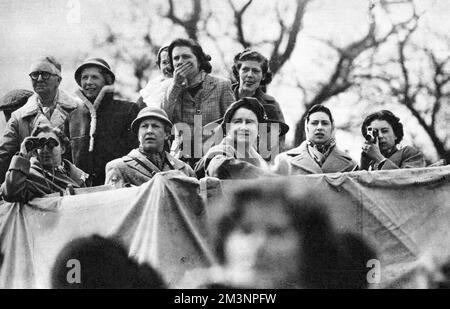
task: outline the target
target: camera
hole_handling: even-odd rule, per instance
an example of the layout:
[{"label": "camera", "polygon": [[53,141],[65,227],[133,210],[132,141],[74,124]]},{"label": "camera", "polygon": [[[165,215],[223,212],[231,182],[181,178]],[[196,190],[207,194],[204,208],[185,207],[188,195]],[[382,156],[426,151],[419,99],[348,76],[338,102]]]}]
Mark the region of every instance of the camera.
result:
[{"label": "camera", "polygon": [[370,127],[368,127],[366,131],[366,135],[364,136],[367,141],[371,143],[376,143],[378,140],[379,133],[378,129]]}]

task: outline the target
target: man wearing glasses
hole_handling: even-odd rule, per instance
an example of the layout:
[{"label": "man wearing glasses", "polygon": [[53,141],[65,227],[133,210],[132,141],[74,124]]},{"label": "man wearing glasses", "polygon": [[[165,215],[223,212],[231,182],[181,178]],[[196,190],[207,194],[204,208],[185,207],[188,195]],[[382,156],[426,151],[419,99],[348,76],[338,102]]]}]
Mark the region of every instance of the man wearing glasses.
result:
[{"label": "man wearing glasses", "polygon": [[61,80],[61,65],[53,56],[43,56],[32,63],[29,74],[34,92],[25,105],[13,113],[0,140],[0,182],[4,181],[6,172],[10,162],[14,154],[19,151],[21,144],[26,137],[30,136],[33,129],[40,125],[48,125],[64,131],[73,111],[82,104],[80,101],[70,96],[59,88]]}]

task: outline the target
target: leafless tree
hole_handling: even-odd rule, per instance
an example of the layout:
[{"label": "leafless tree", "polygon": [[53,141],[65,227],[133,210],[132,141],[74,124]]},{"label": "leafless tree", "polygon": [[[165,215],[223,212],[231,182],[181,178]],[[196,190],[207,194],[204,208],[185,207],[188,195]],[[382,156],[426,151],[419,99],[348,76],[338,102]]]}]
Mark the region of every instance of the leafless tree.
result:
[{"label": "leafless tree", "polygon": [[[384,84],[388,90],[391,97],[398,103],[406,107],[428,135],[440,158],[450,162],[450,126],[446,118],[450,114],[448,109],[450,98],[450,58],[448,52],[444,55],[439,55],[436,51],[429,47],[414,43],[413,36],[418,28],[418,18],[397,36],[396,46],[397,54],[387,62],[391,64],[390,68],[397,66],[397,70],[388,70],[379,68],[375,73],[358,76],[363,80],[376,81]],[[450,52],[450,37],[439,38],[436,34],[434,41],[442,40]],[[409,64],[413,62],[420,62],[420,70]],[[377,65],[381,67],[387,64],[383,63]]]},{"label": "leafless tree", "polygon": [[[376,53],[377,49],[390,38],[419,17],[415,14],[408,20],[392,24],[390,30],[380,35],[379,26],[374,11],[378,6],[384,6],[383,8],[388,9],[392,2],[375,4],[369,1],[370,5],[368,12],[369,16],[369,26],[366,35],[360,39],[350,43],[343,47],[339,47],[331,40],[323,41],[328,47],[335,51],[337,58],[334,65],[332,73],[326,81],[320,84],[320,86],[311,98],[305,97],[303,104],[305,108],[305,112],[297,123],[295,132],[294,145],[298,145],[305,140],[304,126],[306,118],[306,113],[312,106],[323,103],[335,96],[348,90],[352,87],[358,85],[360,77],[354,73],[361,71],[361,65],[358,59],[369,52],[373,54]],[[302,84],[298,81],[298,88],[304,89]],[[400,1],[403,3],[413,3],[409,1]]]}]

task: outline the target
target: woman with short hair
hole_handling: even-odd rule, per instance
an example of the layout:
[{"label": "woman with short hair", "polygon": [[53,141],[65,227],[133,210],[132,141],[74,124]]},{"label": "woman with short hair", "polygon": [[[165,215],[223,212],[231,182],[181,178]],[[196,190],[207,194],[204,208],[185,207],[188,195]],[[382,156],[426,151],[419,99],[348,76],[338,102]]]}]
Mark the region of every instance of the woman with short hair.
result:
[{"label": "woman with short hair", "polygon": [[284,115],[281,110],[280,105],[275,98],[266,93],[266,86],[271,83],[273,75],[271,71],[270,72],[269,60],[260,53],[256,51],[247,48],[241,52],[235,55],[232,70],[234,78],[236,82],[232,87],[236,100],[238,100],[244,97],[253,97],[259,100],[263,106],[267,115],[272,120],[280,123],[280,132],[279,151],[283,151],[284,145],[284,137],[290,128],[285,123]]},{"label": "woman with short hair", "polygon": [[179,123],[186,126],[179,130],[184,132],[183,136],[176,136],[177,140],[174,142],[173,153],[183,161],[188,162],[192,167],[201,157],[202,141],[201,137],[195,140],[196,135],[194,129],[200,130],[206,124],[223,117],[226,110],[234,101],[234,97],[231,88],[231,82],[223,78],[211,75],[212,67],[210,63],[211,57],[205,53],[200,45],[195,41],[188,39],[176,39],[169,45],[168,52],[172,68],[174,69],[173,76],[169,83],[162,106],[175,126]]},{"label": "woman with short hair", "polygon": [[19,154],[15,155],[11,162],[4,182],[1,187],[1,192],[5,201],[12,202],[21,202],[25,203],[34,198],[57,192],[62,193],[69,187],[76,188],[85,187],[85,181],[88,175],[68,161],[63,159],[62,156],[66,151],[69,141],[67,137],[57,128],[53,128],[47,125],[39,125],[32,133],[30,137],[25,138],[21,145]]},{"label": "woman with short hair", "polygon": [[418,150],[410,146],[401,147],[399,144],[402,140],[404,135],[403,126],[398,117],[388,110],[381,110],[366,117],[362,124],[361,131],[366,140],[362,148],[361,161],[361,169],[368,170],[383,170],[409,168],[416,168],[425,167],[425,161],[422,153]]}]

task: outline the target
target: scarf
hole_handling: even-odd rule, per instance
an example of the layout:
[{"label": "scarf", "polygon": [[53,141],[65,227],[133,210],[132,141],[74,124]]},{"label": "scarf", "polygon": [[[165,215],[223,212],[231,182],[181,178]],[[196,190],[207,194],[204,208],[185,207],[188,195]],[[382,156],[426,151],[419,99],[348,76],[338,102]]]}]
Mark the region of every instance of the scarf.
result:
[{"label": "scarf", "polygon": [[48,107],[47,106],[43,106],[40,96],[38,94],[36,101],[39,108],[44,116],[50,121],[51,121],[51,117],[56,107],[59,97],[59,91],[58,91],[55,96],[53,100],[52,105]]},{"label": "scarf", "polygon": [[150,161],[161,171],[165,170],[164,169],[164,166],[166,162],[166,158],[165,153],[164,151],[159,153],[148,153],[144,152],[141,148],[139,148],[139,152],[142,154]]},{"label": "scarf", "polygon": [[309,141],[307,141],[307,148],[308,152],[310,155],[316,162],[321,167],[333,149],[336,144],[335,140],[336,139],[332,138],[325,143],[326,144],[320,145],[314,144],[313,142]]},{"label": "scarf", "polygon": [[93,103],[86,98],[81,89],[76,90],[76,95],[83,101],[84,105],[88,108],[90,115],[91,119],[90,124],[90,130],[89,134],[90,138],[89,145],[89,152],[92,152],[94,148],[94,136],[96,131],[97,121],[97,111],[106,93],[110,92],[114,92],[114,85],[103,86],[97,97]]}]

